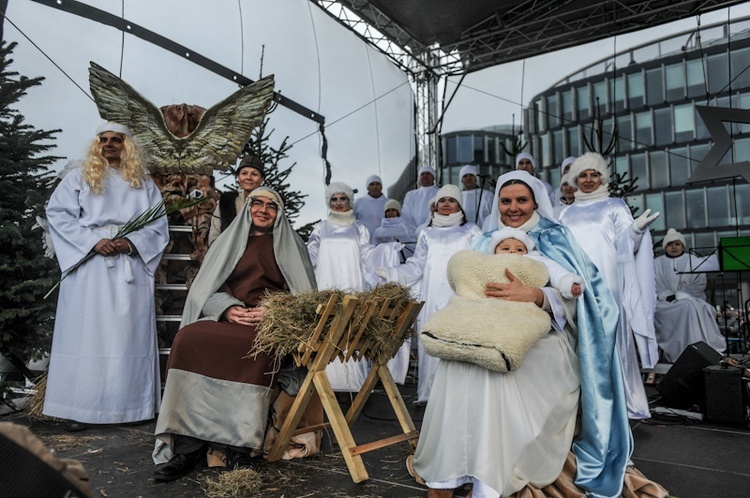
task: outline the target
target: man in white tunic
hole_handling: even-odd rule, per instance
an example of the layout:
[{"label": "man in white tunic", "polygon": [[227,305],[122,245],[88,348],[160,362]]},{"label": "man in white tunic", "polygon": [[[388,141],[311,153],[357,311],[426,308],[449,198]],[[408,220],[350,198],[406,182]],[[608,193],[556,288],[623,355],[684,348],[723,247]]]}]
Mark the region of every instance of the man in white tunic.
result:
[{"label": "man in white tunic", "polygon": [[[98,128],[82,166],[67,174],[52,195],[47,210],[52,239],[64,278],[60,287],[43,414],[70,420],[69,430],[81,430],[85,423],[104,424],[133,422],[151,419],[160,408],[160,383],[154,297],[154,274],[169,239],[167,220],[164,216],[123,238],[113,238],[121,226],[158,204],[162,199],[159,189],[148,176],[138,147],[127,128],[118,124],[106,123]],[[74,271],[72,267],[92,251],[93,257]]]},{"label": "man in white tunic", "polygon": [[459,175],[463,187],[462,196],[462,206],[469,222],[474,222],[478,227],[482,227],[484,220],[491,211],[494,203],[494,194],[482,188],[478,188],[477,181],[478,177],[477,172],[477,167],[472,165],[466,165],[461,168]]},{"label": "man in white tunic", "polygon": [[414,230],[424,223],[428,222],[431,216],[430,206],[430,202],[435,196],[439,189],[435,184],[436,172],[430,165],[423,165],[418,172],[418,177],[419,187],[406,193],[403,204],[402,216],[409,227]]},{"label": "man in white tunic", "polygon": [[658,344],[668,361],[675,362],[687,346],[699,342],[704,342],[719,352],[723,352],[726,347],[726,339],[721,335],[717,322],[715,309],[707,302],[705,297],[706,277],[705,273],[693,273],[693,270],[701,271],[703,259],[685,253],[685,240],[682,234],[670,228],[663,240],[662,244],[666,254],[655,259],[655,267],[657,300],[655,310],[655,331]]},{"label": "man in white tunic", "polygon": [[385,208],[385,203],[389,200],[382,192],[383,187],[381,177],[372,174],[366,181],[367,194],[357,199],[354,203],[354,212],[355,218],[366,226],[371,236],[370,242],[375,244],[374,237],[374,232],[380,226]]}]

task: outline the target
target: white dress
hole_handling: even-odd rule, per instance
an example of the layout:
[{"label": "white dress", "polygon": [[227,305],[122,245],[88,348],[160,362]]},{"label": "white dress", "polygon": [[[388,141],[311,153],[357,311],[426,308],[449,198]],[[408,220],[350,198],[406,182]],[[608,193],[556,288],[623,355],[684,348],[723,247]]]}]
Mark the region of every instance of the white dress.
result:
[{"label": "white dress", "polygon": [[437,195],[439,188],[434,185],[427,187],[419,187],[406,193],[402,207],[401,215],[409,228],[413,230],[429,220],[431,214],[429,206],[430,200]]},{"label": "white dress", "polygon": [[[655,330],[658,343],[668,361],[675,362],[688,345],[698,342],[704,342],[719,352],[723,352],[726,347],[726,339],[721,335],[716,318],[716,311],[705,299],[706,274],[702,273],[688,273],[701,264],[702,260],[683,252],[681,256],[674,258],[663,256],[655,259],[655,266],[657,299],[655,311]],[[673,294],[676,298],[670,303],[666,299]]]},{"label": "white dress", "polygon": [[[425,414],[414,462],[415,469],[431,488],[454,489],[466,483],[473,483],[472,496],[479,498],[495,498],[516,492],[529,483],[538,487],[546,486],[559,476],[573,440],[579,397],[580,378],[574,334],[569,326],[561,332],[552,331],[537,342],[529,352],[518,370],[504,373],[494,372],[471,363],[443,360],[439,362],[432,392]],[[565,321],[564,313],[552,318],[554,326],[559,329]],[[560,299],[545,290],[547,298]]]},{"label": "white dress", "polygon": [[[433,313],[446,305],[450,297],[454,294],[448,282],[447,273],[447,263],[451,256],[458,251],[471,248],[474,238],[482,234],[479,229],[473,222],[462,225],[458,224],[448,227],[427,227],[420,233],[415,252],[402,266],[388,269],[388,281],[397,281],[404,285],[419,289],[419,299],[425,302],[417,319],[416,327],[419,332],[422,326]],[[418,347],[418,402],[427,402],[439,360],[427,354],[423,349],[417,335]]]},{"label": "white dress", "polygon": [[375,244],[374,237],[375,230],[381,225],[381,220],[384,218],[385,204],[389,199],[384,195],[376,198],[371,197],[368,193],[363,196],[356,199],[354,205],[354,212],[355,218],[366,226],[371,236],[370,242]]},{"label": "white dress", "polygon": [[[59,292],[44,409],[45,415],[88,423],[123,423],[151,419],[160,408],[160,382],[154,296],[154,274],[169,239],[166,216],[128,236],[138,255],[95,256],[63,280]],[[111,168],[103,182],[103,195],[94,194],[82,179],[82,168],[67,174],[51,197],[46,213],[61,271],[67,271],[89,252],[100,239],[113,237],[117,228],[162,201],[161,193],[151,179],[146,179],[140,188],[133,187]]]},{"label": "white dress", "polygon": [[494,193],[483,189],[475,188],[475,189],[462,191],[462,206],[465,214],[468,220],[474,222],[478,227],[482,227],[485,219],[491,212],[494,201]]},{"label": "white dress", "polygon": [[653,257],[650,233],[636,231],[630,210],[623,200],[615,197],[586,201],[578,200],[564,209],[560,215],[560,222],[569,228],[578,243],[598,268],[619,306],[620,316],[617,334],[617,347],[622,367],[628,406],[628,416],[633,419],[650,418],[650,412],[638,361],[639,354],[642,368],[652,368],[658,360],[658,350],[653,327],[653,314],[655,298]]},{"label": "white dress", "polygon": [[[394,248],[396,244],[384,244],[376,247],[370,244],[370,235],[366,227],[359,220],[347,225],[334,224],[329,220],[323,220],[313,230],[307,242],[307,246],[311,261],[315,269],[316,282],[319,290],[332,289],[357,292],[368,290],[377,279],[374,272],[375,268],[397,265],[399,261],[397,252]],[[345,363],[335,361],[327,366],[326,371],[334,391],[358,392],[372,367],[366,360],[356,361],[351,360]]]}]

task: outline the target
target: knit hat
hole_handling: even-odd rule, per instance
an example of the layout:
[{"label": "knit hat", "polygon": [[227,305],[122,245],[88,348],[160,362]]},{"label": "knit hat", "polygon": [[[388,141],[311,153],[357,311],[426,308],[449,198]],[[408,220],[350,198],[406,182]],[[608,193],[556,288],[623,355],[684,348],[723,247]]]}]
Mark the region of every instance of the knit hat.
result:
[{"label": "knit hat", "polygon": [[531,154],[527,153],[521,153],[516,156],[516,160],[515,163],[516,169],[518,169],[519,164],[522,159],[527,159],[531,162],[534,169],[535,171],[536,169],[536,163],[534,158]]},{"label": "knit hat", "polygon": [[565,170],[566,166],[570,165],[576,160],[576,156],[570,156],[566,158],[565,158],[561,164],[560,170],[560,174],[563,175],[565,174]]},{"label": "knit hat", "polygon": [[459,177],[459,181],[461,181],[465,175],[470,174],[474,175],[476,178],[477,174],[477,167],[473,165],[464,165],[460,170]]},{"label": "knit hat", "polygon": [[390,209],[394,209],[399,212],[399,216],[401,213],[401,204],[395,199],[390,199],[388,200],[387,200],[384,206],[384,212]]},{"label": "knit hat", "polygon": [[606,160],[599,154],[594,152],[588,152],[575,159],[575,160],[571,166],[569,173],[569,183],[574,186],[577,186],[578,177],[580,173],[589,170],[594,170],[600,173],[602,186],[609,183],[609,173]]},{"label": "knit hat", "polygon": [[109,122],[105,122],[100,125],[96,130],[96,134],[97,136],[103,133],[108,132],[113,132],[126,135],[132,139],[132,134],[128,127],[117,123]]},{"label": "knit hat", "polygon": [[417,178],[419,178],[420,177],[422,173],[427,172],[431,173],[435,179],[437,177],[436,170],[432,167],[430,165],[424,164],[426,165],[423,165],[419,168]]},{"label": "knit hat", "polygon": [[490,254],[494,254],[497,246],[504,240],[511,238],[515,239],[523,243],[529,253],[535,249],[535,245],[532,239],[522,230],[510,227],[505,227],[493,232],[490,241],[487,251]]},{"label": "knit hat", "polygon": [[371,183],[376,182],[381,184],[381,187],[383,183],[381,179],[378,175],[372,175],[367,178],[365,187],[368,188]]},{"label": "knit hat", "polygon": [[680,241],[685,248],[686,246],[684,235],[672,228],[670,228],[664,237],[662,244],[662,248],[665,249],[668,244],[675,241]]},{"label": "knit hat", "polygon": [[436,204],[441,198],[448,197],[455,199],[458,203],[462,210],[463,209],[462,202],[462,197],[460,189],[456,185],[448,184],[440,188],[435,196],[435,200]]},{"label": "knit hat", "polygon": [[265,177],[264,170],[264,164],[261,159],[254,155],[247,155],[242,158],[238,167],[237,168],[235,173],[238,175],[243,168],[248,167],[258,170],[258,171],[262,177]]},{"label": "knit hat", "polygon": [[348,198],[350,202],[350,206],[353,206],[354,200],[354,194],[352,188],[346,184],[342,182],[332,182],[326,186],[325,192],[325,196],[326,206],[330,204],[331,197],[337,193],[344,193]]}]

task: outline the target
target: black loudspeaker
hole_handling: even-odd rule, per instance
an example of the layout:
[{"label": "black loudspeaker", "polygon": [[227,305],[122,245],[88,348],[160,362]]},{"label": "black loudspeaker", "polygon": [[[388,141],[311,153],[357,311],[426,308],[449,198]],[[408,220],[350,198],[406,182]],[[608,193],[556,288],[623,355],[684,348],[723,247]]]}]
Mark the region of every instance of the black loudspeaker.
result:
[{"label": "black loudspeaker", "polygon": [[740,368],[729,366],[718,366],[712,365],[704,369],[704,375],[706,399],[706,418],[710,421],[740,426],[746,425],[748,419],[747,408],[747,380],[742,377],[744,368]]},{"label": "black loudspeaker", "polygon": [[668,371],[656,388],[661,395],[666,406],[683,409],[688,409],[697,404],[704,413],[706,405],[706,396],[703,369],[712,365],[718,365],[724,356],[703,342],[689,345]]}]

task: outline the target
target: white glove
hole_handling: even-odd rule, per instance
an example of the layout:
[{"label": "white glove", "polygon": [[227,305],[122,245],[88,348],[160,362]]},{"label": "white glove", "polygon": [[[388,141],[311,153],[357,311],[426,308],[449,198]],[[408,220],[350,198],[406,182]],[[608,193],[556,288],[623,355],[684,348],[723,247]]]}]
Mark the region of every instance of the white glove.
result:
[{"label": "white glove", "polygon": [[400,242],[395,242],[394,244],[394,248],[396,252],[399,252],[403,250],[405,246],[406,245]]},{"label": "white glove", "polygon": [[388,274],[386,268],[376,268],[375,271],[376,275],[384,279],[387,279]]},{"label": "white glove", "polygon": [[661,212],[657,212],[651,215],[651,209],[647,209],[644,213],[634,220],[634,224],[638,231],[642,232],[659,217],[660,213]]}]

